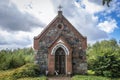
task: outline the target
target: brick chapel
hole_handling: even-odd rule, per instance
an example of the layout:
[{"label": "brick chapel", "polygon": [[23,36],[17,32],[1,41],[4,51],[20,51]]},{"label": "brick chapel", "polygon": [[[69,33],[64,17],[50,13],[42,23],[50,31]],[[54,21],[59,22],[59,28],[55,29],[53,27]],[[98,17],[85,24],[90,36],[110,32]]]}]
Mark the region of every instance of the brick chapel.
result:
[{"label": "brick chapel", "polygon": [[86,37],[85,37],[75,29],[75,27],[63,16],[61,9],[60,11],[59,9],[58,14],[46,27],[38,36],[34,37],[34,42],[35,58],[35,62],[40,65],[40,67],[41,73],[45,73],[46,69],[47,70],[49,75],[54,75],[56,71],[59,74],[66,74],[64,75],[71,74],[85,74],[87,71],[86,51],[87,45],[87,41]]}]

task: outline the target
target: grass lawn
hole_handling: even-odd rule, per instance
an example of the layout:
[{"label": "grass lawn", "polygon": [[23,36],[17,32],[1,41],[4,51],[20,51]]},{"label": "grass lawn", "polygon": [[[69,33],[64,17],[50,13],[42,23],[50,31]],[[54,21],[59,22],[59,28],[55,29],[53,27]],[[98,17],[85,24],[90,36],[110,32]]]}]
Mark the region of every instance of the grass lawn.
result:
[{"label": "grass lawn", "polygon": [[31,78],[32,77],[25,78],[21,78],[16,80],[46,80],[46,77],[44,76],[41,77],[37,77]]},{"label": "grass lawn", "polygon": [[[120,80],[120,78],[118,79],[111,79],[106,77],[96,76],[88,75],[90,76],[86,75],[76,75],[72,77],[72,80]],[[13,73],[15,69],[12,70],[0,71],[0,80],[16,80],[16,79],[15,79],[11,78],[12,74]],[[21,78],[17,79],[18,80],[46,80],[46,77],[44,76],[40,76],[42,77],[31,77]]]},{"label": "grass lawn", "polygon": [[10,76],[12,76],[12,74],[14,71],[14,69],[12,70],[0,71],[0,80],[7,80],[8,79],[9,80]]},{"label": "grass lawn", "polygon": [[111,79],[106,77],[98,76],[93,76],[81,75],[76,75],[72,77],[72,80],[120,80],[120,78],[118,79],[119,78],[115,79]]}]

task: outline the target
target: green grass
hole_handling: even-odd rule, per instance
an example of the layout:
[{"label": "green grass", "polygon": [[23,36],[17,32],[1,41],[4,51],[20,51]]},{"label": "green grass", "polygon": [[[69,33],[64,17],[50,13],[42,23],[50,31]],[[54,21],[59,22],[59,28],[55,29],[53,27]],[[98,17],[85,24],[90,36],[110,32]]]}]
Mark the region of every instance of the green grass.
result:
[{"label": "green grass", "polygon": [[17,79],[18,80],[47,80],[45,76],[40,76],[42,77],[33,77],[35,78],[30,77]]},{"label": "green grass", "polygon": [[[106,77],[99,76],[87,75],[76,75],[72,77],[72,80],[120,80],[120,78],[115,79],[111,79]],[[16,79],[11,78],[13,77],[11,77],[13,73],[15,70],[16,69],[14,69],[10,70],[0,71],[0,80],[16,80]],[[45,76],[40,76],[42,77],[29,77],[21,78],[17,79],[18,80],[47,80]]]},{"label": "green grass", "polygon": [[7,79],[11,77],[15,69],[10,70],[0,71],[0,80],[4,79],[5,80],[9,80],[11,79]]},{"label": "green grass", "polygon": [[120,78],[118,79],[119,78],[115,79],[111,79],[106,77],[98,76],[93,76],[81,75],[76,75],[72,77],[72,80],[120,80]]},{"label": "green grass", "polygon": [[[0,71],[0,80],[15,80],[17,80],[13,78],[11,77],[13,73],[16,69],[14,69],[10,70]],[[42,77],[31,77],[21,78],[17,79],[18,80],[46,80],[46,77],[44,76],[40,76]]]},{"label": "green grass", "polygon": [[16,79],[9,77],[4,78],[0,78],[0,80],[47,80],[47,78],[43,76],[41,77],[29,77]]}]

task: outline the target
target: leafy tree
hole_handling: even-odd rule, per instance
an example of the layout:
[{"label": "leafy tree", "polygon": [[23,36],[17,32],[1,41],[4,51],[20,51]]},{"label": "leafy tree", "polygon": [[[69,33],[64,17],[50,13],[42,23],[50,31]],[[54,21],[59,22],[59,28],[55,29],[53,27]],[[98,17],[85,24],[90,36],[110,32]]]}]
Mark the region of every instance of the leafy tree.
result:
[{"label": "leafy tree", "polygon": [[109,77],[116,77],[120,76],[120,71],[119,73],[120,69],[120,46],[118,46],[117,41],[114,39],[110,39],[112,40],[104,40],[100,42],[97,42],[90,47],[89,48],[87,51],[88,61],[88,69],[91,69],[95,71],[96,75],[101,75]]},{"label": "leafy tree", "polygon": [[0,53],[0,70],[5,70],[13,68],[16,68],[21,66],[27,63],[30,63],[34,61],[34,52],[32,48],[23,48],[25,49],[21,49],[7,50],[1,50]]},{"label": "leafy tree", "polygon": [[109,5],[112,0],[103,0],[102,3],[104,6],[106,3],[109,8],[111,6]]}]

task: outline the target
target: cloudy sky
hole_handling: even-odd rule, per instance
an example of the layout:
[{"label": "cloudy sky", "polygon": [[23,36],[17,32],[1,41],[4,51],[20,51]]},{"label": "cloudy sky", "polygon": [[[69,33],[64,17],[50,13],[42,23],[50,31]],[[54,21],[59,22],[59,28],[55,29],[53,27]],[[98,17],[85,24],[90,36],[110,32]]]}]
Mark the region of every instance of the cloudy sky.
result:
[{"label": "cloudy sky", "polygon": [[102,40],[107,39],[115,38],[117,41],[120,40],[120,1],[118,0],[114,0],[110,3],[110,7],[104,6],[102,5],[102,1],[100,0],[1,0],[0,3],[0,49],[4,49],[9,48],[9,49],[20,48],[29,47],[33,46],[33,37],[38,35],[46,26],[46,25],[50,23],[50,22],[57,14],[58,6],[61,4],[63,8],[62,11],[63,11],[63,15],[72,23],[79,32],[85,36],[87,36],[88,42],[89,43],[93,43],[93,42]]}]

